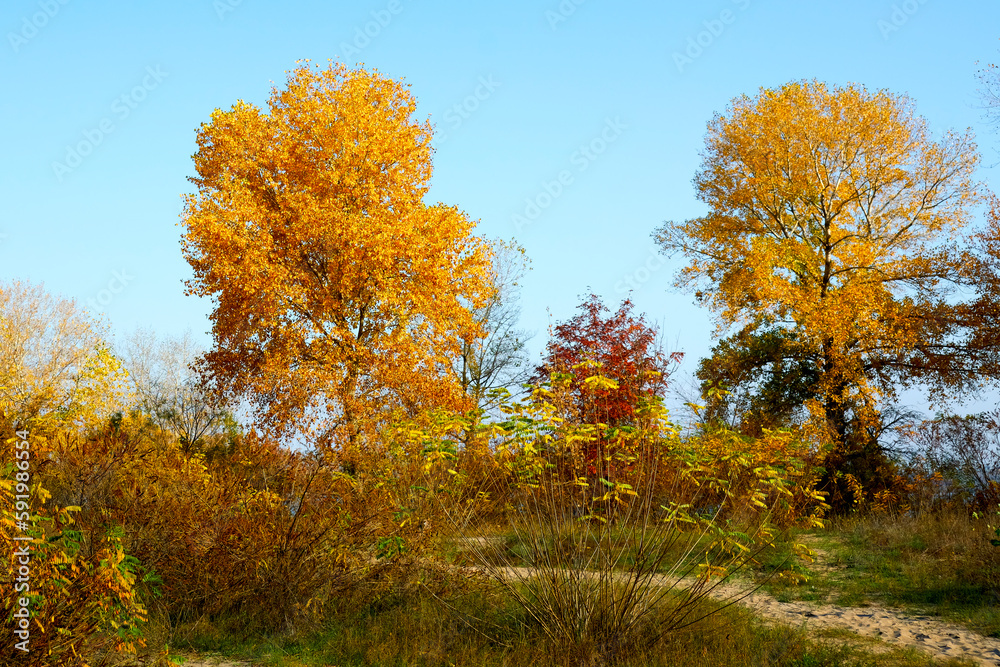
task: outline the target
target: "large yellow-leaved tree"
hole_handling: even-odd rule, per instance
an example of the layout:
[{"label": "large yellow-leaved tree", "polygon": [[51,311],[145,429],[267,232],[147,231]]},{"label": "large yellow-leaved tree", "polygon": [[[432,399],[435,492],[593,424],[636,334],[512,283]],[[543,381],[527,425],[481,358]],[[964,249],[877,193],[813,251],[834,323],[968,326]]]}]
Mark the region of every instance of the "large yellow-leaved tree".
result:
[{"label": "large yellow-leaved tree", "polygon": [[959,242],[982,197],[974,177],[978,157],[971,133],[949,132],[935,140],[907,97],[853,85],[839,87],[804,80],[736,99],[709,123],[702,164],[694,179],[697,197],[710,208],[706,216],[678,223],[668,222],[656,231],[656,238],[667,253],[682,252],[689,261],[676,277],[678,286],[695,290],[696,298],[716,313],[719,332],[739,330],[735,340],[780,339],[781,355],[747,355],[771,363],[776,357],[806,362],[808,390],[799,393],[814,422],[837,448],[827,463],[850,468],[852,460],[867,459],[860,467],[872,467],[873,436],[879,432],[880,410],[907,384],[923,384],[942,398],[974,385],[989,365],[990,350],[969,344],[969,317],[957,288],[971,283],[973,260]]},{"label": "large yellow-leaved tree", "polygon": [[286,87],[273,89],[265,110],[240,100],[228,111],[216,110],[198,132],[196,194],[186,197],[183,252],[194,271],[188,293],[211,298],[214,345],[201,362],[202,373],[225,396],[250,400],[259,424],[277,435],[310,432],[325,446],[364,446],[378,424],[430,406],[456,406],[463,395],[449,368],[464,343],[480,334],[470,312],[489,294],[490,247],[473,234],[475,222],[453,206],[424,203],[431,174],[431,126],[415,118],[415,101],[405,85],[374,72],[333,64],[324,69],[304,63],[289,73]]}]

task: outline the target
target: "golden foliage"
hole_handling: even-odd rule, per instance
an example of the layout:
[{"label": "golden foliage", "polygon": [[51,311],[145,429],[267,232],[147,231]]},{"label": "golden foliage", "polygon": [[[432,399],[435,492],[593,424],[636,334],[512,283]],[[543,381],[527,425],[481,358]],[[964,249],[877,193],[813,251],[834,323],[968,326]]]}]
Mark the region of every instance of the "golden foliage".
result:
[{"label": "golden foliage", "polygon": [[[117,528],[86,536],[75,526],[74,515],[80,513],[81,507],[44,503],[49,494],[39,482],[19,483],[15,468],[9,462],[16,443],[29,442],[33,447],[41,444],[40,439],[21,431],[19,435],[6,439],[0,465],[0,575],[9,594],[3,597],[2,628],[10,639],[0,647],[0,660],[7,664],[37,665],[47,667],[59,665],[86,665],[88,660],[110,651],[134,652],[145,644],[141,632],[148,616],[136,590],[139,562],[124,551],[122,530]],[[29,619],[14,618],[22,599],[28,600]],[[21,620],[27,620],[27,636],[15,634],[15,630],[24,630]],[[32,502],[20,500],[29,488]],[[4,435],[14,435],[4,428]]]},{"label": "golden foliage", "polygon": [[286,88],[273,90],[265,111],[240,100],[228,111],[216,110],[198,134],[196,193],[185,200],[183,251],[196,276],[188,285],[189,294],[212,297],[215,346],[205,357],[204,371],[227,395],[251,397],[262,424],[281,434],[309,430],[308,425],[331,445],[371,440],[374,428],[399,410],[413,414],[422,406],[458,405],[462,398],[456,381],[447,371],[463,343],[481,334],[468,308],[481,306],[489,291],[490,248],[471,234],[476,224],[453,206],[424,204],[431,172],[431,125],[414,120],[416,102],[402,84],[372,72],[333,65],[322,71],[305,63],[289,73]]},{"label": "golden foliage", "polygon": [[23,428],[30,425],[33,433],[56,420],[84,425],[98,424],[130,402],[125,371],[103,342],[97,324],[72,301],[51,296],[41,286],[19,281],[0,284],[0,408],[5,416]]},{"label": "golden foliage", "polygon": [[777,326],[792,332],[801,355],[815,363],[820,373],[809,407],[831,430],[833,439],[843,439],[851,413],[860,425],[874,425],[880,401],[894,396],[900,381],[924,380],[943,392],[972,384],[979,359],[955,340],[960,328],[951,288],[968,280],[961,251],[953,245],[981,198],[972,176],[979,158],[971,134],[948,132],[936,142],[907,98],[852,85],[840,89],[816,81],[793,83],[737,99],[709,124],[702,166],[694,180],[699,198],[710,207],[708,215],[681,223],[668,223],[658,230],[658,240],[667,251],[682,251],[689,261],[676,280],[679,286],[699,289],[696,296],[717,313],[719,330],[742,324],[749,332]]}]

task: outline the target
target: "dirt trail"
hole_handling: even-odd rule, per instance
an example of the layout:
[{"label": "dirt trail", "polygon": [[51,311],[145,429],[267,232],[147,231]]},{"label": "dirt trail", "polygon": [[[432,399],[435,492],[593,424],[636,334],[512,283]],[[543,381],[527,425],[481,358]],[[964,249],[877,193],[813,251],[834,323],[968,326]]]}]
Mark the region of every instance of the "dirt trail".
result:
[{"label": "dirt trail", "polygon": [[184,661],[182,667],[254,667],[251,663],[243,661],[233,661],[220,656],[197,655],[199,656],[186,656]]}]

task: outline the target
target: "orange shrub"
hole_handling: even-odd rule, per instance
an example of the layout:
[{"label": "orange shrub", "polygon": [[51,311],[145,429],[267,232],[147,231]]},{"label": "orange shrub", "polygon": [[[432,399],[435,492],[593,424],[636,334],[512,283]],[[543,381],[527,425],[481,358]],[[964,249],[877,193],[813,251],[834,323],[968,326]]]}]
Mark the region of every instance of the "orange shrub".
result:
[{"label": "orange shrub", "polygon": [[[52,667],[60,665],[80,665],[118,651],[133,651],[144,645],[141,630],[146,618],[146,610],[139,600],[135,589],[138,562],[124,552],[120,530],[109,532],[101,541],[84,550],[82,532],[73,529],[72,513],[80,508],[57,507],[33,511],[25,522],[24,512],[18,511],[11,465],[6,463],[0,483],[0,570],[4,589],[15,593],[4,597],[2,631],[7,640],[0,644],[0,663]],[[46,492],[35,484],[32,496],[44,499]],[[22,618],[22,600],[28,600],[28,618]],[[30,543],[18,538],[31,537]]]}]

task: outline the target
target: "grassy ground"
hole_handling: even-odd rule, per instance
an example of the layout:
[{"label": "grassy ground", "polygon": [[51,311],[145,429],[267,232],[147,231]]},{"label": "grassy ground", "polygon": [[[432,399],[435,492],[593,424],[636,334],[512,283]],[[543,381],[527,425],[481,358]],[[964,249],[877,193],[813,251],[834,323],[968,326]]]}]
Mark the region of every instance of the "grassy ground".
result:
[{"label": "grassy ground", "polygon": [[[428,587],[416,585],[388,594],[376,602],[360,605],[348,599],[331,609],[326,626],[316,633],[294,638],[241,638],[230,628],[204,624],[177,629],[171,653],[212,653],[273,667],[408,665],[444,666],[455,665],[553,666],[597,664],[587,656],[568,652],[564,647],[552,645],[533,622],[501,591],[486,583],[457,582],[453,588],[439,578]],[[739,607],[729,607],[682,631],[667,636],[647,650],[636,650],[622,660],[623,665],[714,667],[825,667],[846,666],[925,667],[940,664],[915,651],[889,651],[847,633],[830,632],[823,636],[809,637],[797,628],[767,626]]]},{"label": "grassy ground", "polygon": [[[452,569],[442,567],[409,572],[406,585],[383,586],[373,602],[371,592],[330,602],[325,626],[314,632],[293,637],[241,636],[238,619],[183,625],[170,632],[170,654],[210,653],[274,667],[400,665],[530,665],[534,667],[597,664],[584,646],[575,654],[551,642],[509,595],[495,586]],[[988,636],[1000,636],[1000,548],[990,546],[991,521],[958,512],[911,516],[848,518],[833,521],[822,531],[786,535],[762,560],[755,573],[767,592],[784,601],[805,600],[848,606],[882,605],[899,607],[961,624]],[[686,629],[672,633],[647,648],[632,645],[619,664],[636,665],[833,667],[870,665],[908,667],[963,663],[938,663],[918,651],[889,650],[888,645],[841,630],[814,631],[810,636],[796,628],[770,626],[737,606],[726,608]],[[437,552],[442,561],[468,565],[475,559],[466,540],[444,540]],[[518,545],[502,528],[478,531],[515,562],[519,560]],[[792,557],[792,544],[804,542],[820,553],[816,563],[806,564]]]},{"label": "grassy ground", "polygon": [[[769,556],[762,571],[778,575],[764,588],[781,600],[813,600],[848,606],[882,605],[901,608],[924,615],[937,616],[987,636],[1000,637],[1000,548],[991,545],[990,520],[971,516],[962,511],[890,517],[849,517],[831,522],[826,530],[789,536],[779,548]],[[805,565],[785,558],[792,541],[802,541],[822,554],[815,564]],[[803,575],[809,580],[793,586],[796,574]]]}]

